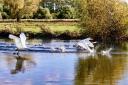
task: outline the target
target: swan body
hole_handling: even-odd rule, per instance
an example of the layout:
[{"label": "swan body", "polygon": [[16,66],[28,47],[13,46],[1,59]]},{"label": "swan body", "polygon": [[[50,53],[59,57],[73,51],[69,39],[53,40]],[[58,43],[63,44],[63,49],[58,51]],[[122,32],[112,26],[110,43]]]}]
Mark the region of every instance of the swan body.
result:
[{"label": "swan body", "polygon": [[110,51],[113,49],[111,48],[107,49],[109,50],[104,50],[100,52],[102,53],[100,54],[105,55],[109,57],[112,55],[110,55]]},{"label": "swan body", "polygon": [[[89,40],[93,40],[91,38],[87,38],[85,39],[84,39],[80,41],[76,44],[76,46],[79,50],[79,48],[85,50],[89,51],[91,53],[95,52],[94,51],[94,46],[92,42]],[[94,41],[94,43],[95,43],[95,42]]]},{"label": "swan body", "polygon": [[20,36],[21,43],[24,48],[27,48],[26,43],[26,37],[24,33],[21,33]]},{"label": "swan body", "polygon": [[23,49],[27,48],[26,43],[26,37],[24,33],[21,33],[19,37],[15,36],[11,34],[9,34],[9,38],[14,40],[14,41],[16,45],[17,49]]},{"label": "swan body", "polygon": [[86,39],[79,41],[81,42],[88,45],[88,46],[93,48],[94,46],[92,42],[89,40],[92,40],[92,38],[86,38]]}]

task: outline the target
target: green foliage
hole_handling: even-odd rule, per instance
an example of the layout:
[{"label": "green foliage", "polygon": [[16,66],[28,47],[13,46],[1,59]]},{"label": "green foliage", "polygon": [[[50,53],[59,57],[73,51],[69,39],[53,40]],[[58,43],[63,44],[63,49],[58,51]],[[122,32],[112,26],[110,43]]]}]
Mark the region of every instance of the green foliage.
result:
[{"label": "green foliage", "polygon": [[0,11],[0,19],[2,19],[2,13]]},{"label": "green foliage", "polygon": [[16,33],[19,34],[24,31],[22,28],[17,25],[16,28]]},{"label": "green foliage", "polygon": [[5,12],[2,12],[1,14],[3,19],[9,19],[9,15]]},{"label": "green foliage", "polygon": [[50,11],[54,19],[74,19],[76,14],[76,10],[75,12],[74,8],[75,7],[74,2],[76,1],[72,0],[44,0],[41,4],[44,8],[48,8]]},{"label": "green foliage", "polygon": [[4,5],[0,4],[0,12],[4,11],[3,10],[3,6]]},{"label": "green foliage", "polygon": [[40,7],[39,8],[35,14],[34,14],[33,18],[42,19],[52,19],[52,14],[51,16],[50,12],[48,8],[44,8]]},{"label": "green foliage", "polygon": [[83,32],[85,36],[89,36],[95,38],[97,38],[101,40],[106,40],[111,39],[115,40],[120,38],[121,36],[125,35],[127,31],[127,27],[128,25],[126,20],[128,17],[127,18],[128,12],[127,6],[122,3],[118,0],[80,0],[79,5],[79,10],[77,11],[81,12],[79,16],[81,17],[81,25],[83,29],[82,32]]},{"label": "green foliage", "polygon": [[7,19],[11,18],[11,12],[9,7],[7,6],[3,6],[2,17],[3,19]]},{"label": "green foliage", "polygon": [[3,13],[2,14],[4,19],[17,19],[17,21],[20,21],[21,18],[26,19],[30,19],[34,18],[41,19],[53,19],[51,18],[58,19],[56,18],[65,19],[72,19],[76,18],[76,12],[74,8],[75,7],[74,2],[74,0],[1,0],[2,5],[1,3],[0,6],[0,11],[5,12]]},{"label": "green foliage", "polygon": [[62,19],[74,19],[75,17],[75,13],[76,15],[74,8],[70,6],[65,6],[61,8],[58,14],[57,18]]},{"label": "green foliage", "polygon": [[4,6],[7,6],[10,12],[10,14],[11,18],[16,19],[18,20],[16,21],[20,21],[20,18],[24,17],[22,16],[24,15],[28,16],[26,15],[32,15],[34,11],[35,12],[37,10],[40,0],[3,0],[4,2]]}]

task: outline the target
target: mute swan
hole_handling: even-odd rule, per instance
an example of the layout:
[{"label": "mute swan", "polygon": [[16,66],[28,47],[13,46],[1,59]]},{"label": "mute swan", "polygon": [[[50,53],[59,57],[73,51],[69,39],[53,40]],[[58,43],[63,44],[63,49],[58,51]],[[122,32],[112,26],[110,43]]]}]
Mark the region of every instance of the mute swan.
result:
[{"label": "mute swan", "polygon": [[[79,41],[76,45],[77,48],[80,49],[78,48],[83,49],[89,51],[91,53],[95,52],[94,51],[94,47],[93,43],[96,43],[94,42],[89,41],[93,39],[91,38],[86,38],[86,39]],[[91,48],[92,48],[92,49],[91,50]]]},{"label": "mute swan", "polygon": [[82,43],[86,44],[90,47],[94,48],[94,44],[98,42],[93,42],[89,41],[94,39],[90,38],[86,38],[86,39],[79,41]]},{"label": "mute swan", "polygon": [[112,48],[107,49],[109,50],[105,50],[101,51],[102,56],[103,55],[107,55],[105,56],[111,57],[110,52],[112,49]]},{"label": "mute swan", "polygon": [[18,51],[23,49],[27,48],[26,43],[26,37],[24,33],[21,33],[19,37],[15,36],[16,35],[9,34],[9,38],[14,40],[15,44],[17,48],[16,50]]}]

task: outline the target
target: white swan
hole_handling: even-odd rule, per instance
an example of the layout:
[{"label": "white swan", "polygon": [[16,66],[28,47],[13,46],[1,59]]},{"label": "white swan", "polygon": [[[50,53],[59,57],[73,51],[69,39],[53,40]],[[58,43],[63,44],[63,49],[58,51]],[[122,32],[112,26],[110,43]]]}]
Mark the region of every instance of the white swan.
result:
[{"label": "white swan", "polygon": [[[93,42],[89,41],[93,39],[91,38],[86,38],[86,39],[79,41],[76,45],[77,48],[80,49],[89,51],[91,53],[95,52]],[[94,43],[95,43],[95,42],[94,41]]]},{"label": "white swan", "polygon": [[23,49],[27,48],[26,43],[26,37],[24,33],[21,33],[19,37],[15,36],[11,34],[9,34],[9,38],[14,40],[15,44],[16,44],[17,50]]},{"label": "white swan", "polygon": [[105,50],[101,51],[102,56],[103,55],[107,55],[105,56],[111,57],[110,52],[112,49],[112,48],[107,49],[109,50]]},{"label": "white swan", "polygon": [[85,39],[80,41],[80,42],[88,45],[88,46],[93,48],[94,46],[92,42],[89,40],[94,40],[91,38],[87,38]]}]

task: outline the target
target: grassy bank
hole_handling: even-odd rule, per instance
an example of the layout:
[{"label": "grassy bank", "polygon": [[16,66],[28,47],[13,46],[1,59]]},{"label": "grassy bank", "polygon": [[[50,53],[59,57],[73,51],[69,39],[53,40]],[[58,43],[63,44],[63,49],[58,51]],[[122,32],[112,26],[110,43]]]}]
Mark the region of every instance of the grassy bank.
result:
[{"label": "grassy bank", "polygon": [[[78,22],[60,22],[62,21],[58,22],[37,22],[39,21],[33,22],[35,21],[29,22],[8,22],[4,21],[6,22],[0,22],[0,33],[1,37],[8,37],[8,34],[11,33],[17,35],[21,32],[25,32],[28,37],[31,38],[38,38],[42,37],[46,38],[44,37],[53,38],[51,37],[59,38],[63,37],[65,34],[68,38],[72,38],[73,35],[71,34],[76,33],[78,33],[80,30],[80,26],[79,28]],[[74,36],[75,38],[80,37],[75,34]],[[67,36],[68,35],[70,36]]]},{"label": "grassy bank", "polygon": [[[23,21],[19,22],[11,21],[0,21],[0,37],[3,37],[8,38],[8,34],[13,34],[18,35],[22,32],[26,32],[24,33],[26,34],[28,38],[53,38],[68,39],[75,39],[89,37],[89,36],[84,34],[80,27],[78,23],[80,22],[76,21]],[[123,35],[125,36],[120,36],[119,39],[122,40],[128,40],[128,35]],[[92,37],[96,40],[102,40],[96,36],[94,37]],[[95,30],[97,30],[96,28]]]}]

